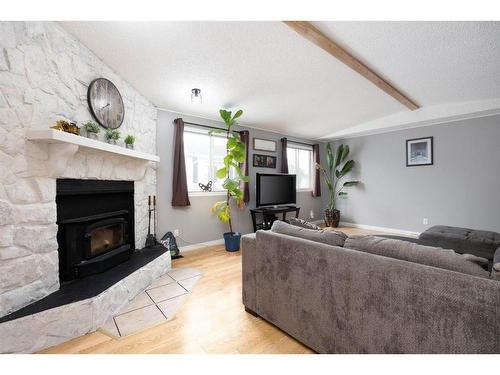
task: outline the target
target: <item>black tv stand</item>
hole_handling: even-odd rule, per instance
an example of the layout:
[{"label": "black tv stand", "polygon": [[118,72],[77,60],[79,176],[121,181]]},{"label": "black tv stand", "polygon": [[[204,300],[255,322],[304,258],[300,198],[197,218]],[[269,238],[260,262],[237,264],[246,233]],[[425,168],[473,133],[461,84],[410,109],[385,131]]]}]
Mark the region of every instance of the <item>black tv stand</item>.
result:
[{"label": "black tv stand", "polygon": [[254,232],[260,229],[266,230],[270,229],[274,221],[278,219],[277,215],[282,213],[282,220],[286,220],[286,214],[289,212],[295,212],[295,216],[297,219],[301,208],[293,205],[287,205],[285,206],[269,206],[261,207],[250,209],[252,220]]}]

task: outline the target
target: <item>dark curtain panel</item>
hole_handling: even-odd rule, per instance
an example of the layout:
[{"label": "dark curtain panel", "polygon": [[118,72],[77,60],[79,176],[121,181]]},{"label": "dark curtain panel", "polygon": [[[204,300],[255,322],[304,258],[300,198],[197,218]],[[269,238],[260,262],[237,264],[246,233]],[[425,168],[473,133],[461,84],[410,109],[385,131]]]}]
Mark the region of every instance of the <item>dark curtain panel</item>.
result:
[{"label": "dark curtain panel", "polygon": [[[242,170],[247,177],[249,174],[249,131],[245,130],[240,132],[240,138],[243,143],[245,147],[245,160],[242,166]],[[243,196],[243,200],[246,204],[250,201],[249,182],[244,182],[242,187],[244,195]]]},{"label": "dark curtain panel", "polygon": [[320,170],[316,168],[316,164],[320,164],[320,146],[319,144],[315,144],[312,146],[313,150],[313,160],[314,172],[313,185],[312,196],[315,197],[320,197],[321,195],[321,179]]},{"label": "dark curtain panel", "polygon": [[173,170],[172,193],[172,206],[190,206],[190,202],[188,196],[187,179],[186,172],[183,137],[184,133],[184,124],[183,119],[179,118],[174,120],[175,131],[174,146],[174,163]]},{"label": "dark curtain panel", "polygon": [[288,167],[287,152],[287,138],[283,137],[282,139],[281,137],[281,146],[282,144],[281,153],[281,173],[289,173]]}]

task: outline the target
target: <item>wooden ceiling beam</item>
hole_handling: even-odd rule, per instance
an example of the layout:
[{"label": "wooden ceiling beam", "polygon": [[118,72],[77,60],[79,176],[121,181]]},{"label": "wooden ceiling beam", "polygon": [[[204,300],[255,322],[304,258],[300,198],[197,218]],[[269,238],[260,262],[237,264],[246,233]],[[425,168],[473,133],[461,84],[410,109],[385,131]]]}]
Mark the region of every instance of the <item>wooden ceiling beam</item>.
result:
[{"label": "wooden ceiling beam", "polygon": [[416,110],[421,106],[405,95],[399,90],[385,80],[339,45],[330,39],[309,22],[305,21],[282,21],[288,26],[305,38],[318,46],[330,54],[355,71],[392,97],[411,110]]}]

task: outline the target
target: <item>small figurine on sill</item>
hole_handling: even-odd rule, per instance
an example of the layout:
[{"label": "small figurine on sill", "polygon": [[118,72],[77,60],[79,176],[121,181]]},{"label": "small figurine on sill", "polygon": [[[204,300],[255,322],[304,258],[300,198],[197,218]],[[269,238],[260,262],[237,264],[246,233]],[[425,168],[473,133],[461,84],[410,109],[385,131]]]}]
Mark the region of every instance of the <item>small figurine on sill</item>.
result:
[{"label": "small figurine on sill", "polygon": [[198,185],[202,190],[204,192],[212,192],[212,182],[210,179],[206,185],[201,183],[198,184]]}]

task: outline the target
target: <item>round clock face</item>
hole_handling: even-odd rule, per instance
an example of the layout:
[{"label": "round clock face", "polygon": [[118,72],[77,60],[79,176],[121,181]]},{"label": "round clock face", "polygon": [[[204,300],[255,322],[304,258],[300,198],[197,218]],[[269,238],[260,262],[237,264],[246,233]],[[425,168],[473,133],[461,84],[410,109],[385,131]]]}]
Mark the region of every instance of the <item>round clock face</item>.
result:
[{"label": "round clock face", "polygon": [[106,128],[116,129],[121,126],[124,118],[124,106],[122,98],[116,86],[110,81],[104,78],[98,78],[91,82],[88,91],[88,101],[90,109],[97,122]]}]

